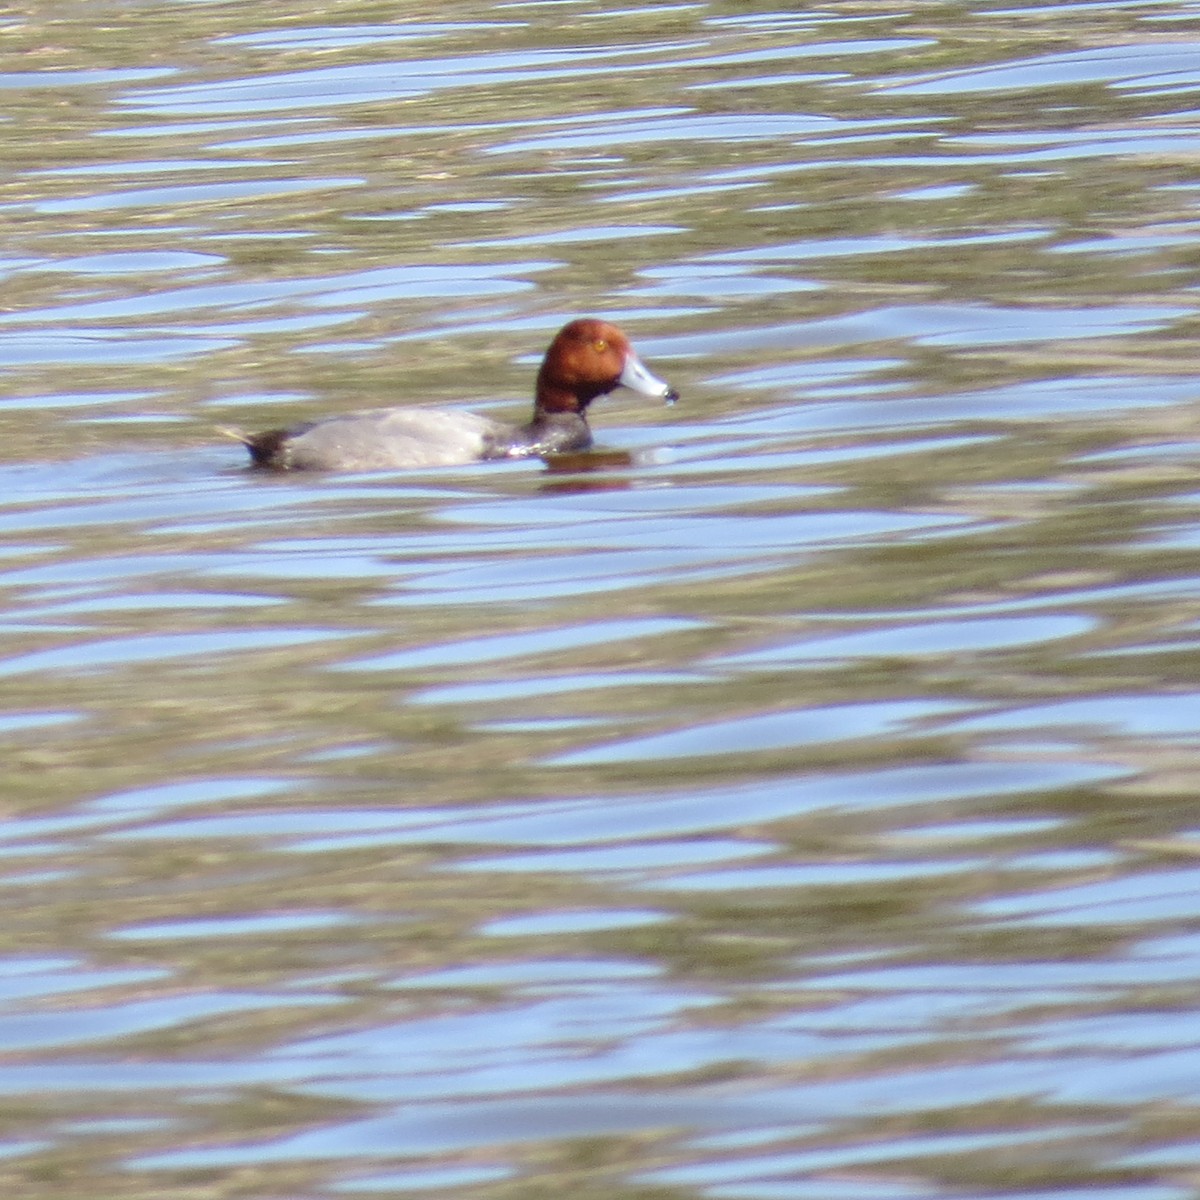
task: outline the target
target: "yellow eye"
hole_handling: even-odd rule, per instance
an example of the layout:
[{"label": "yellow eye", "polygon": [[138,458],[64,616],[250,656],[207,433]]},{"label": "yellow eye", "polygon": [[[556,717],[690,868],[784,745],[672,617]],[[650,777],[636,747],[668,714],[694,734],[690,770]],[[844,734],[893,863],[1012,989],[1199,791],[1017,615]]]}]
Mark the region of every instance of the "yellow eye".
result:
[{"label": "yellow eye", "polygon": [[593,344],[594,350],[602,353],[608,348],[608,344],[606,340],[602,339],[597,339]]}]

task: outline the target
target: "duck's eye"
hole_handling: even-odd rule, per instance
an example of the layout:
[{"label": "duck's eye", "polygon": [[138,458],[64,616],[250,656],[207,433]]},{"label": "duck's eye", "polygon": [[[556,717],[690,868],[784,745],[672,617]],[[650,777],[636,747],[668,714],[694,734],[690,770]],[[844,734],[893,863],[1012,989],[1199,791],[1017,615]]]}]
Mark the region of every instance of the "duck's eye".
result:
[{"label": "duck's eye", "polygon": [[598,339],[593,342],[593,348],[597,353],[602,353],[608,349],[608,342],[603,339]]}]

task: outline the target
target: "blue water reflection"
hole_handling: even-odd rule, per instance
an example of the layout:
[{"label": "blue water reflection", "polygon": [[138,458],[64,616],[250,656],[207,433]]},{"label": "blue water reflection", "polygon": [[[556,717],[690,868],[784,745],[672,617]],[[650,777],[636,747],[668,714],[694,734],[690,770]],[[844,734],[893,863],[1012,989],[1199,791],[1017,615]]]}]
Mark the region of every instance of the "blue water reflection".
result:
[{"label": "blue water reflection", "polygon": [[[972,8],[769,10],[712,0],[606,8],[590,2],[441,6],[427,21],[365,7],[149,3],[9,15],[0,65],[5,111],[0,518],[3,949],[0,953],[0,1092],[12,1102],[0,1151],[13,1195],[569,1195],[838,1200],[1181,1200],[1195,1191],[1200,953],[1196,550],[1194,9],[1158,0]],[[593,453],[405,474],[277,476],[249,470],[236,433],[388,404],[453,403],[523,421],[544,345],[569,315],[614,318],[683,397],[672,409],[617,390],[593,406]]]}]

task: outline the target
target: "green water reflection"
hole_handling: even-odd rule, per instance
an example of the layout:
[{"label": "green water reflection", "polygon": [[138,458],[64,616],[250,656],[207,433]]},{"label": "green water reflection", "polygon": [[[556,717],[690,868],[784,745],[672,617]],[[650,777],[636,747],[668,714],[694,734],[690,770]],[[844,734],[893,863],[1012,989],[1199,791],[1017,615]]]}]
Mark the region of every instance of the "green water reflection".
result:
[{"label": "green water reflection", "polygon": [[[1196,651],[1195,338],[1195,12],[1169,3],[782,10],[766,3],[335,5],[98,3],[20,7],[0,20],[5,302],[0,313],[0,520],[3,953],[0,957],[0,1172],[11,1195],[173,1197],[392,1195],[815,1198],[1065,1196],[1181,1200],[1194,1194],[1197,1097]],[[452,402],[522,413],[543,345],[567,315],[616,318],[685,395],[673,410],[621,392],[595,405],[596,456],[399,476],[273,477],[250,473],[217,426],[265,427],[383,403]]]}]

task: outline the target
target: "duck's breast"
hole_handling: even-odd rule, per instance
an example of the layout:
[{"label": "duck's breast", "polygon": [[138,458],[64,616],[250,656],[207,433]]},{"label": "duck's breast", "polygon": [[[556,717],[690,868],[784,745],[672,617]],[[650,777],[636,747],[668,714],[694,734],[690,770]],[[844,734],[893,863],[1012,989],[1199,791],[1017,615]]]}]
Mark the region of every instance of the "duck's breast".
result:
[{"label": "duck's breast", "polygon": [[511,433],[507,426],[473,413],[439,409],[397,408],[348,415],[325,420],[290,440],[288,447],[289,465],[297,469],[381,470],[456,465],[479,461],[491,444]]}]

